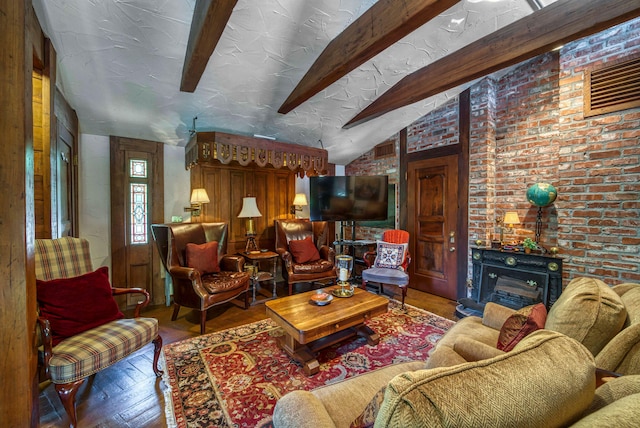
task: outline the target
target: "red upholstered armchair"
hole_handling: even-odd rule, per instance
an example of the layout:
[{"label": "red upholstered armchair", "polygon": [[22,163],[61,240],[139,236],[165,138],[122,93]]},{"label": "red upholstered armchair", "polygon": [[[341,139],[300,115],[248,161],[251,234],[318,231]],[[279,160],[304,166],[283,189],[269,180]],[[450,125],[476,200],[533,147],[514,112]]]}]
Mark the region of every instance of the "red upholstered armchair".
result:
[{"label": "red upholstered armchair", "polygon": [[294,220],[275,220],[275,242],[276,252],[282,257],[282,274],[288,284],[290,296],[293,292],[292,288],[295,283],[320,281],[325,280],[335,281],[337,277],[335,265],[335,250],[328,245],[329,235],[327,222],[312,222],[308,220],[298,219]]},{"label": "red upholstered armchair", "polygon": [[409,238],[410,236],[408,232],[403,230],[388,230],[383,233],[381,241],[378,241],[376,252],[368,252],[363,255],[363,259],[367,267],[362,273],[362,288],[366,288],[366,283],[373,282],[379,284],[380,292],[383,292],[383,284],[389,284],[399,286],[402,292],[402,306],[403,308],[409,282],[409,276],[406,272],[411,259],[408,249]]},{"label": "red upholstered armchair", "polygon": [[[244,293],[244,308],[248,309],[249,274],[243,271],[245,259],[238,255],[226,255],[228,223],[192,223],[158,224],[152,225],[152,232],[165,266],[173,281],[173,291],[174,311],[171,319],[176,320],[181,306],[200,311],[200,334],[205,332],[207,310],[212,307],[235,299]],[[213,263],[210,256],[216,259]]]}]

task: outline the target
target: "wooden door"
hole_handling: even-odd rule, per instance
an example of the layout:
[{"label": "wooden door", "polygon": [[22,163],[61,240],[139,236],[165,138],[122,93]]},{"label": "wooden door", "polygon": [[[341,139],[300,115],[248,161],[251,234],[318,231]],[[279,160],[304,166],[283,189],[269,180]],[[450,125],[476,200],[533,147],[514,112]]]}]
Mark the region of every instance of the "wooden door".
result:
[{"label": "wooden door", "polygon": [[408,196],[407,200],[408,208],[407,229],[411,235],[410,248],[412,259],[409,269],[411,287],[453,300],[457,299],[457,286],[458,282],[456,246],[458,242],[457,231],[458,205],[457,201],[458,189],[458,155],[451,155],[442,157],[418,161],[409,163],[407,179]]},{"label": "wooden door", "polygon": [[77,216],[74,215],[76,211],[75,186],[76,186],[75,173],[76,168],[75,163],[76,158],[74,149],[75,143],[73,136],[65,127],[59,124],[58,129],[56,163],[56,170],[57,208],[57,237],[72,236],[77,236]]},{"label": "wooden door", "polygon": [[[152,304],[161,304],[165,301],[164,284],[160,277],[160,258],[151,234],[150,224],[164,222],[163,147],[161,143],[117,137],[111,137],[111,237],[112,259],[112,281],[114,286],[131,288],[136,287],[143,288],[149,292]],[[127,296],[126,306],[131,307],[137,303],[139,296]]]}]

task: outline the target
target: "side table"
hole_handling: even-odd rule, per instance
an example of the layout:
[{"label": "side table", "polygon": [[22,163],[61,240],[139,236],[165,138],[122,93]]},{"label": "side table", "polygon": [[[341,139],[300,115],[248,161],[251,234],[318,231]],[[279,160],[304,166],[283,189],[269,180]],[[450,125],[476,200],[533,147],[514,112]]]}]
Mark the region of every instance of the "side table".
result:
[{"label": "side table", "polygon": [[[249,266],[245,265],[245,270],[249,271],[251,276],[252,290],[252,300],[251,305],[253,305],[277,298],[276,288],[277,266],[279,255],[272,251],[260,251],[258,252],[238,253],[243,256],[248,263],[249,261]],[[257,300],[256,297],[257,290],[260,285],[260,283],[266,281],[272,281],[272,296],[263,299]],[[266,264],[266,270],[260,270],[265,267]]]}]

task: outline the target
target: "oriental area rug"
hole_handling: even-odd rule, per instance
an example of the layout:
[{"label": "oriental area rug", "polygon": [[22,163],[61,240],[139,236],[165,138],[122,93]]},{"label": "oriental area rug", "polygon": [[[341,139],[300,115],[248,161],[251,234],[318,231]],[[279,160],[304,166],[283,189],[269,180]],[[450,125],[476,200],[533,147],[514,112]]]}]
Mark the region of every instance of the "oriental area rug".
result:
[{"label": "oriental area rug", "polygon": [[417,308],[407,305],[403,311],[398,301],[390,300],[388,312],[365,323],[380,335],[379,345],[369,346],[364,338],[349,339],[320,351],[317,358],[320,365],[319,373],[307,377],[301,366],[278,347],[277,339],[284,332],[269,319],[169,344],[163,346],[163,357],[165,364],[164,382],[168,385],[165,398],[167,423],[169,427],[269,427],[275,404],[280,397],[293,390],[309,390],[395,363],[413,360],[426,360],[434,345],[454,322]]}]

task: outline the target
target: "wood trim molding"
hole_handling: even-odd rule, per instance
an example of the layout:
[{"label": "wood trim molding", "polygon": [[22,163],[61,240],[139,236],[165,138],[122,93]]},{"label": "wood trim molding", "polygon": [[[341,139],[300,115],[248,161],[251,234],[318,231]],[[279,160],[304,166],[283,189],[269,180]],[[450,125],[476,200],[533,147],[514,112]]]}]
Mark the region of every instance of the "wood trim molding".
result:
[{"label": "wood trim molding", "polygon": [[190,169],[196,165],[213,161],[218,161],[223,164],[229,164],[233,161],[237,161],[242,167],[254,163],[261,168],[269,165],[277,169],[285,167],[298,173],[300,177],[326,174],[328,167],[328,153],[325,149],[321,149],[294,144],[218,132],[197,132],[192,137],[185,149],[185,168]]}]

